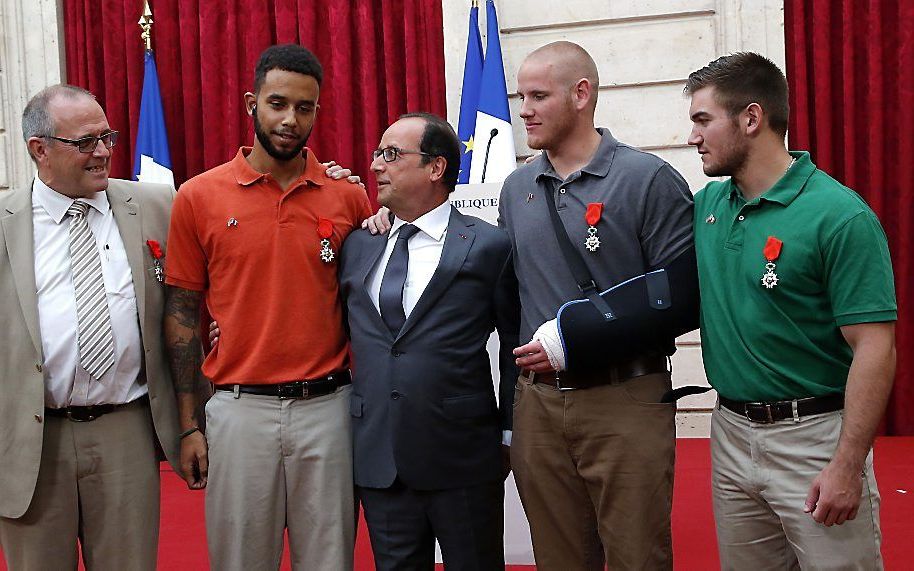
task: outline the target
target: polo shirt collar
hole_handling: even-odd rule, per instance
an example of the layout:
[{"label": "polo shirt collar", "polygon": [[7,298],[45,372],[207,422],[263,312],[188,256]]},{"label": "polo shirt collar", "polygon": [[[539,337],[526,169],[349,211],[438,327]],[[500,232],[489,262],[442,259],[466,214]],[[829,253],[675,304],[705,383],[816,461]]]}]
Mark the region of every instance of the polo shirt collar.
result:
[{"label": "polo shirt collar", "polygon": [[[601,136],[601,141],[596,152],[590,162],[580,170],[581,173],[587,173],[599,177],[604,177],[608,174],[614,157],[615,151],[619,143],[607,128],[596,128],[596,130]],[[546,175],[558,178],[545,152],[532,164],[535,170],[535,177],[537,180]]]},{"label": "polo shirt collar", "polygon": [[[795,162],[773,186],[759,197],[759,201],[765,200],[787,206],[798,196],[805,186],[809,178],[816,170],[815,164],[811,161],[810,154],[804,151],[789,151],[790,155],[795,158]],[[732,199],[739,191],[730,178],[728,185],[727,199]]]},{"label": "polo shirt collar", "polygon": [[[265,177],[267,173],[261,173],[252,168],[246,158],[252,151],[252,147],[241,146],[231,162],[231,167],[237,183],[242,186],[249,186],[259,181]],[[325,178],[325,170],[307,146],[302,152],[307,163],[300,177],[300,182],[306,182],[316,186],[322,186]]]},{"label": "polo shirt collar", "polygon": [[[413,225],[437,242],[441,242],[444,238],[449,223],[452,206],[447,199],[445,202],[419,217],[411,223]],[[388,239],[392,239],[398,232],[401,227],[408,223],[403,220],[395,216]]]},{"label": "polo shirt collar", "polygon": [[[76,200],[60,193],[51,188],[36,176],[33,183],[33,202],[43,208],[56,224],[60,224],[66,215],[68,209]],[[95,192],[91,197],[79,199],[104,215],[110,208],[106,191]]]}]

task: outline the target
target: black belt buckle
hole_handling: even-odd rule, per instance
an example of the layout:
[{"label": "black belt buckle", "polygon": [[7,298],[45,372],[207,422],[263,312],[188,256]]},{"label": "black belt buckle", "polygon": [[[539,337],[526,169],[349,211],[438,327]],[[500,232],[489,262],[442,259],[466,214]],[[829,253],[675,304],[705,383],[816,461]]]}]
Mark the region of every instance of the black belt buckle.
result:
[{"label": "black belt buckle", "polygon": [[285,383],[277,385],[276,386],[277,395],[280,400],[297,399],[305,399],[309,397],[309,388],[307,382],[297,381],[295,382]]},{"label": "black belt buckle", "polygon": [[[749,421],[764,424],[770,424],[776,422],[773,416],[772,407],[772,403],[746,403],[744,406],[744,412],[746,417]],[[758,411],[764,414],[754,416],[751,411]]]},{"label": "black belt buckle", "polygon": [[90,422],[110,411],[106,409],[92,406],[88,406],[84,407],[66,407],[66,417],[73,422]]}]

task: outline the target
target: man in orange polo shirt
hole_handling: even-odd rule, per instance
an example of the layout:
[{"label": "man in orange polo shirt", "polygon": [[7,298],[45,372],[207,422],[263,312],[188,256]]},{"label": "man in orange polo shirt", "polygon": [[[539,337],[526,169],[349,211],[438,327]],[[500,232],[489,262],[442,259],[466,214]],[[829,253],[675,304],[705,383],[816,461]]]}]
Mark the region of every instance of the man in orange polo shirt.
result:
[{"label": "man in orange polo shirt", "polygon": [[[193,476],[187,480],[190,488],[206,488],[206,514],[210,564],[217,570],[279,568],[284,530],[288,531],[293,568],[351,569],[354,537],[348,359],[337,280],[337,255],[345,237],[372,212],[362,187],[330,179],[306,145],[317,111],[322,68],[312,53],[297,45],[272,46],[262,53],[256,69],[254,92],[245,94],[246,107],[253,118],[256,137],[253,148],[241,148],[233,160],[189,180],[181,188],[173,206],[165,277],[169,287],[165,321],[165,334],[181,412],[181,462]],[[224,335],[202,364],[202,372],[218,389],[206,407],[206,439],[196,427],[194,387],[200,380],[200,345],[197,335],[200,305],[204,299],[211,314],[223,327]]]}]

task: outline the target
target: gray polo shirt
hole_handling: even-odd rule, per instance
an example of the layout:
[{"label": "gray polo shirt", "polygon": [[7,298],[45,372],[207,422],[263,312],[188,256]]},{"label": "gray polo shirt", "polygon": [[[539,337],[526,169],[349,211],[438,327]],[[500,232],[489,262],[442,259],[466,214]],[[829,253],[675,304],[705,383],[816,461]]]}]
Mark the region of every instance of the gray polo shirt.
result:
[{"label": "gray polo shirt", "polygon": [[[557,210],[572,243],[580,252],[599,289],[605,290],[622,281],[663,266],[687,249],[693,242],[692,220],[693,200],[687,184],[680,174],[662,159],[618,142],[607,129],[600,128],[602,140],[591,162],[563,180],[557,175],[545,154],[516,170],[504,181],[499,201],[499,223],[508,233],[514,249],[514,262],[519,283],[522,309],[521,342],[526,343],[541,324],[555,317],[560,306],[565,302],[583,297],[561,252],[555,235],[546,201],[556,199]],[[588,203],[603,203],[602,216],[596,226],[601,245],[594,253],[583,246],[589,232],[585,216]]]}]

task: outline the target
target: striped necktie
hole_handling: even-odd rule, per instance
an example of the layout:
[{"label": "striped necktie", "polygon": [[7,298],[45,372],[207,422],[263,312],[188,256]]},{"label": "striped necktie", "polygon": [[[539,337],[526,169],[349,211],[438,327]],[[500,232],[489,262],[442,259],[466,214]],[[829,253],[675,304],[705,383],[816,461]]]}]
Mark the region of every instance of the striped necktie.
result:
[{"label": "striped necktie", "polygon": [[85,202],[77,200],[66,211],[71,217],[69,231],[72,279],[75,291],[78,325],[78,348],[80,365],[96,380],[100,379],[114,363],[114,353],[113,338],[100,258],[95,238],[88,225],[87,216],[89,205]]}]

